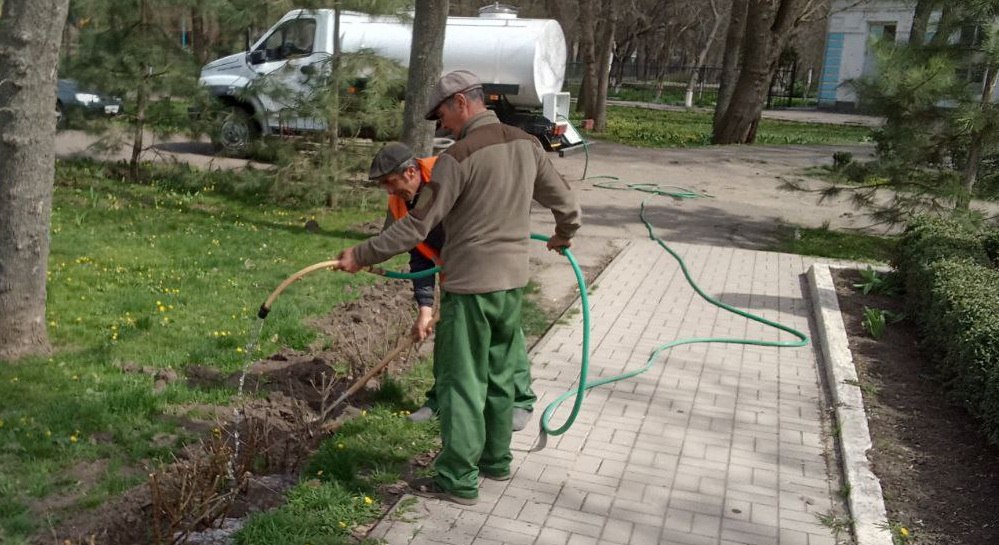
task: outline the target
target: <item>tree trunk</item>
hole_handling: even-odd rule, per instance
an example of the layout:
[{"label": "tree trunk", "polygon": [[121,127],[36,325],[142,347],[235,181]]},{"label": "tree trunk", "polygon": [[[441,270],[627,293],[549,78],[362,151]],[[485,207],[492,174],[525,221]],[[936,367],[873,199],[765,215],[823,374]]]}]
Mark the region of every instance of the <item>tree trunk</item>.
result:
[{"label": "tree trunk", "polygon": [[339,161],[340,156],[338,151],[339,143],[339,135],[340,97],[342,77],[340,72],[341,60],[341,13],[338,2],[334,2],[333,51],[330,65],[330,87],[332,91],[330,95],[329,116],[329,123],[327,130],[329,141],[329,149],[332,154],[334,161]]},{"label": "tree trunk", "polygon": [[614,51],[614,31],[617,24],[617,2],[610,1],[605,3],[600,24],[600,41],[598,45],[597,64],[599,71],[597,75],[597,96],[593,106],[593,111],[586,116],[593,119],[593,129],[598,132],[603,132],[607,127],[607,88],[610,83],[611,58]]},{"label": "tree trunk", "polygon": [[954,3],[948,2],[943,6],[936,30],[930,41],[930,45],[936,47],[942,47],[948,44],[949,39],[960,23],[960,8],[954,5]]},{"label": "tree trunk", "polygon": [[804,0],[782,0],[776,4],[769,0],[752,0],[748,9],[744,35],[741,47],[743,53],[741,64],[732,94],[724,110],[716,109],[716,121],[713,134],[713,143],[718,144],[752,143],[755,139],[757,128],[768,90],[779,62],[780,54],[792,37],[804,11],[808,9],[809,3]]},{"label": "tree trunk", "polygon": [[191,22],[192,50],[199,65],[203,65],[208,62],[209,58],[210,42],[205,26],[205,21],[203,16],[201,7],[191,7]]},{"label": "tree trunk", "polygon": [[607,101],[615,28],[617,21],[617,2],[609,1],[605,3],[600,26],[599,45],[599,54],[597,58],[598,78],[596,92],[596,98],[592,105],[594,110],[587,112],[587,117],[594,119],[594,128],[597,133],[606,130],[607,116]]},{"label": "tree trunk", "polygon": [[[572,48],[574,42],[573,19],[567,15],[568,10],[563,7],[563,0],[545,0],[544,4],[545,10],[551,18],[555,19],[560,25],[563,31],[567,53],[567,58],[573,61],[573,52]],[[571,10],[576,10],[574,5]]]},{"label": "tree trunk", "polygon": [[417,0],[415,17],[413,23],[413,35],[404,109],[403,140],[420,157],[428,156],[433,152],[434,123],[424,119],[431,89],[441,75],[443,69],[442,55],[449,4],[448,0]]},{"label": "tree trunk", "polygon": [[[138,171],[139,161],[144,145],[144,125],[146,108],[148,103],[149,87],[149,80],[152,76],[152,67],[143,63],[143,73],[138,82],[135,119],[135,124],[133,130],[133,138],[132,149],[129,166],[129,178],[134,182],[138,181]],[[140,25],[145,30],[148,24],[148,17],[147,2],[143,0],[139,3],[140,17]]]},{"label": "tree trunk", "polygon": [[135,119],[135,124],[133,130],[133,141],[129,167],[129,173],[130,179],[134,182],[138,181],[139,177],[139,160],[144,147],[144,125],[145,117],[148,101],[151,72],[151,67],[145,65],[145,70],[143,75],[138,82]]},{"label": "tree trunk", "polygon": [[717,130],[724,114],[727,110],[734,91],[739,72],[739,66],[742,54],[742,44],[746,30],[746,23],[748,14],[749,0],[733,0],[729,23],[727,31],[719,91],[713,120],[714,130]]},{"label": "tree trunk", "polygon": [[694,91],[701,73],[704,68],[713,43],[716,38],[722,23],[722,18],[717,8],[716,0],[709,0],[709,4],[712,14],[712,26],[709,34],[698,55],[696,64],[689,80],[685,95],[685,106],[689,108],[693,107],[693,97]]},{"label": "tree trunk", "polygon": [[914,16],[910,30],[909,45],[920,46],[924,44],[926,31],[931,14],[939,2],[939,0],[918,0],[915,7]]},{"label": "tree trunk", "polygon": [[[981,131],[975,130],[971,135],[968,159],[962,174],[962,193],[956,202],[956,208],[965,210],[969,209],[982,155],[983,148],[986,144],[986,135]],[[999,69],[995,66],[986,66],[985,81],[980,101],[979,109],[984,114],[986,109],[990,107],[999,77]]]},{"label": "tree trunk", "polygon": [[55,93],[60,36],[67,17],[69,0],[4,0],[0,15],[0,152],[0,360],[14,360],[24,356],[47,353],[50,349],[45,319],[47,262],[49,253],[49,233],[54,175]]},{"label": "tree trunk", "polygon": [[596,22],[595,8],[594,3],[598,0],[581,0],[579,4],[579,20],[580,56],[584,65],[583,75],[577,105],[577,111],[585,112],[588,118],[595,108],[599,75],[598,74],[596,46],[595,42]]}]

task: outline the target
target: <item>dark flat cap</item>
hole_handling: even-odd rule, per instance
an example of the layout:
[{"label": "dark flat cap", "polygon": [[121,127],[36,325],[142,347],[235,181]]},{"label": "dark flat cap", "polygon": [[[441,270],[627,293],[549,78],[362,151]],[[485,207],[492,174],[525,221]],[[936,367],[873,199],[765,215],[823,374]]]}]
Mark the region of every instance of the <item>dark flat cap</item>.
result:
[{"label": "dark flat cap", "polygon": [[383,147],[378,151],[373,159],[369,172],[369,181],[374,181],[397,170],[402,164],[409,160],[415,158],[412,150],[405,144],[398,142],[390,142]]},{"label": "dark flat cap", "polygon": [[438,119],[437,110],[440,105],[451,96],[478,88],[482,88],[482,84],[478,77],[470,71],[464,70],[458,70],[446,74],[440,78],[433,88],[430,95],[429,102],[429,107],[424,119],[432,121]]}]

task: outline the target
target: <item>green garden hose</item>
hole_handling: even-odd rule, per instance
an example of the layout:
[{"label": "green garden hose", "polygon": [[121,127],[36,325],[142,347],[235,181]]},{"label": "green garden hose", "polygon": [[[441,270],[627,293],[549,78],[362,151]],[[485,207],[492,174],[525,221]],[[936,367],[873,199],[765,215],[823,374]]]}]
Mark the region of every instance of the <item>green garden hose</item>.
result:
[{"label": "green garden hose", "polygon": [[[605,182],[596,186],[611,189],[633,189],[654,194],[641,203],[640,217],[652,239],[677,261],[684,276],[696,293],[708,302],[725,310],[746,318],[791,334],[799,339],[795,341],[768,341],[717,337],[682,339],[663,344],[652,351],[643,367],[618,375],[588,382],[590,322],[590,314],[585,284],[579,267],[569,250],[563,251],[573,268],[579,286],[584,328],[581,371],[577,388],[564,393],[546,407],[540,420],[541,434],[536,451],[545,447],[547,435],[561,435],[571,427],[579,413],[585,391],[606,384],[630,378],[650,370],[660,353],[673,347],[697,343],[721,343],[776,347],[799,347],[807,345],[808,337],[799,331],[727,304],[705,293],[692,278],[684,260],[660,238],[655,235],[652,225],[645,216],[647,201],[659,195],[666,195],[675,198],[701,198],[705,196],[686,189],[673,186],[661,186],[657,184],[610,184]],[[551,429],[551,418],[562,403],[572,396],[576,398],[570,415],[558,429]],[[531,235],[535,240],[547,240],[541,235]],[[680,191],[667,191],[666,188],[673,188]]]},{"label": "green garden hose", "polygon": [[[676,340],[662,345],[653,350],[643,367],[615,376],[603,378],[592,382],[588,381],[591,327],[589,301],[584,277],[576,259],[567,247],[559,252],[566,257],[573,270],[580,292],[580,303],[582,308],[583,328],[582,358],[578,385],[576,389],[565,392],[546,407],[540,419],[541,435],[537,449],[544,448],[547,435],[561,435],[570,429],[579,414],[586,391],[602,385],[627,379],[648,371],[661,352],[676,346],[698,343],[722,343],[777,347],[799,347],[807,345],[808,337],[799,331],[724,303],[706,293],[694,282],[683,259],[660,238],[654,234],[653,227],[646,217],[645,213],[647,202],[655,196],[668,196],[679,199],[700,198],[705,196],[684,188],[654,184],[624,184],[611,177],[601,177],[611,179],[616,182],[605,182],[594,185],[610,189],[630,189],[653,193],[641,203],[640,217],[647,229],[651,239],[676,259],[685,278],[698,295],[710,303],[732,313],[797,336],[798,341],[769,341],[714,337]],[[336,268],[337,261],[326,261],[302,269],[284,281],[260,307],[259,318],[265,318],[273,302],[285,288],[307,274],[319,270]],[[440,272],[439,266],[415,273],[402,273],[369,267],[369,272],[395,279],[413,279],[425,277]],[[552,429],[550,423],[555,411],[570,397],[575,397],[571,412],[565,422],[557,429]],[[549,237],[538,234],[531,234],[530,239],[547,242]]]}]

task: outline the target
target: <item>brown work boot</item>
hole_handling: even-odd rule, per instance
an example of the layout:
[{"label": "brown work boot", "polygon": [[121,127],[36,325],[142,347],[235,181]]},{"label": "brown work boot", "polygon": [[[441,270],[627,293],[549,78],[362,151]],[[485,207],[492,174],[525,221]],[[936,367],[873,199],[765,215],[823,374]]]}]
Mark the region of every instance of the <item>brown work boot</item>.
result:
[{"label": "brown work boot", "polygon": [[470,498],[459,496],[450,491],[443,488],[434,481],[432,477],[415,479],[410,485],[413,493],[419,496],[439,499],[462,505],[468,506],[475,505],[479,499],[475,498]]},{"label": "brown work boot", "polygon": [[512,472],[500,473],[491,473],[484,470],[480,468],[479,473],[483,478],[495,481],[505,481],[510,480],[512,476]]}]

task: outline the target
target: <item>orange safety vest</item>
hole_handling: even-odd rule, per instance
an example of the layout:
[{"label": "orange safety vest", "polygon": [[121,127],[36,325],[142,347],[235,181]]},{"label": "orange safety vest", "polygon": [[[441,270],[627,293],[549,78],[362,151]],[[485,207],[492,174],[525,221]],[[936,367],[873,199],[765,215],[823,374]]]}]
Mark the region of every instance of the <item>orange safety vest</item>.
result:
[{"label": "orange safety vest", "polygon": [[[388,205],[390,212],[395,220],[399,220],[408,214],[408,210],[406,201],[395,195],[390,195],[388,201]],[[420,169],[421,183],[426,184],[430,182],[432,169],[438,157],[435,156],[424,158],[417,158],[416,161]],[[419,252],[438,266],[442,264],[440,257],[439,251],[431,247],[423,242],[419,242],[416,247]]]}]

